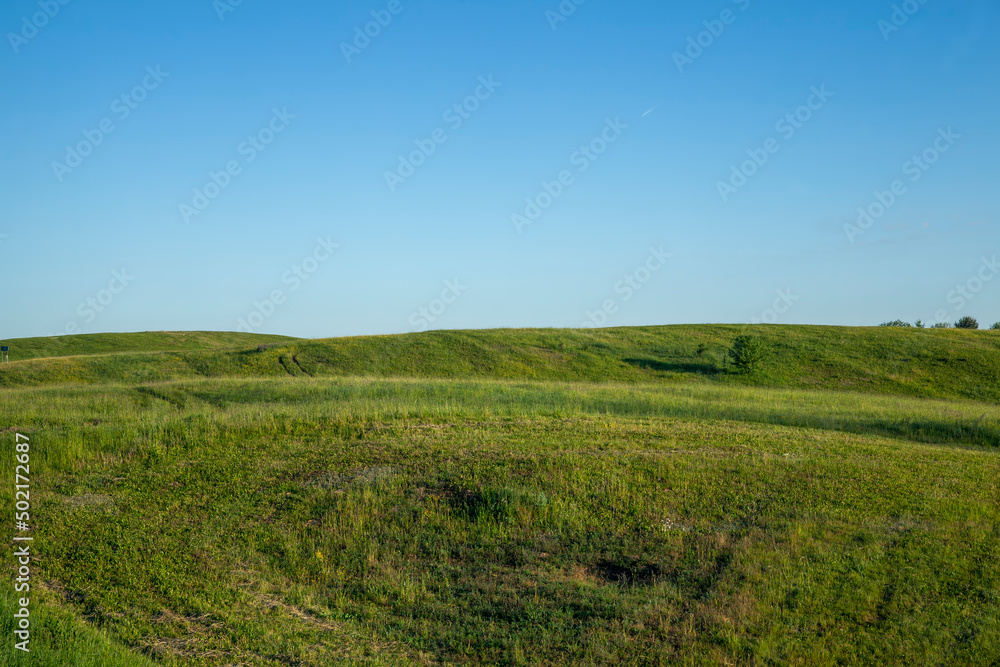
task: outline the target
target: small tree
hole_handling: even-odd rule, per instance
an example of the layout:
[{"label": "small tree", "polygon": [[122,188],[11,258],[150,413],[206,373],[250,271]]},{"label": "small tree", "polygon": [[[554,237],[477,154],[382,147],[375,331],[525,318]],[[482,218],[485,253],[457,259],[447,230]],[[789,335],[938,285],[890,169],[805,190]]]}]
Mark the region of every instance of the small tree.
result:
[{"label": "small tree", "polygon": [[938,329],[947,329],[952,328],[950,324],[946,322],[940,322],[933,324],[931,328]]},{"label": "small tree", "polygon": [[901,327],[899,328],[907,327],[911,327],[910,323],[900,320],[894,320],[896,321],[885,322],[879,325],[881,327]]},{"label": "small tree", "polygon": [[729,356],[733,361],[734,366],[740,371],[747,374],[751,374],[758,370],[767,355],[767,346],[760,337],[752,335],[740,335],[734,341],[729,351]]},{"label": "small tree", "polygon": [[990,330],[1000,330],[1000,322],[996,322],[998,323],[994,323],[990,328]]},{"label": "small tree", "polygon": [[926,325],[922,322],[924,321],[918,319],[913,325],[917,328],[923,329]]},{"label": "small tree", "polygon": [[979,325],[978,321],[974,318],[970,316],[963,316],[959,321],[954,324],[955,328],[966,329],[979,329]]}]

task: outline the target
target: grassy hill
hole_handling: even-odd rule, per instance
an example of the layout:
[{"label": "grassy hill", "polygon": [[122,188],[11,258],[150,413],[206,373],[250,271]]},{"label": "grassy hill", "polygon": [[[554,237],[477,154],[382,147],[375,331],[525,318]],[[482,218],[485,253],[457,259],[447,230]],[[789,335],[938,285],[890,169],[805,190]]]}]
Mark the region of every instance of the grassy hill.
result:
[{"label": "grassy hill", "polygon": [[[310,340],[240,334],[200,333],[116,334],[10,341],[18,361],[0,367],[0,387],[31,386],[60,383],[130,383],[192,378],[311,376],[316,377],[360,376],[373,377],[490,378],[596,382],[675,382],[689,380],[886,393],[931,397],[961,397],[990,401],[1000,400],[1000,332],[985,331],[795,326],[744,326],[704,325],[584,330],[507,330],[435,332],[403,335]],[[759,376],[745,379],[726,373],[725,353],[735,335],[750,330],[767,340],[772,356]],[[263,343],[277,346],[257,351]]]},{"label": "grassy hill", "polygon": [[146,332],[142,333],[111,333],[1,340],[1,344],[12,347],[11,359],[15,361],[34,360],[41,358],[104,355],[108,354],[161,352],[168,351],[216,350],[246,347],[279,342],[290,342],[296,339],[283,336],[236,333],[206,332]]},{"label": "grassy hill", "polygon": [[[18,341],[11,346],[35,357],[0,367],[0,439],[10,452],[17,432],[31,440],[32,652],[25,655],[0,642],[0,664],[51,667],[358,665],[372,666],[851,665],[893,664],[1000,665],[1000,409],[996,402],[1000,334],[989,332],[760,326],[773,351],[767,367],[753,379],[726,372],[721,354],[742,326],[684,326],[625,329],[450,332],[315,341],[220,334],[141,334]],[[12,637],[16,596],[10,583],[0,587],[0,634]],[[0,475],[14,479],[15,460],[0,456]],[[0,502],[13,508],[13,485],[0,486]]]}]

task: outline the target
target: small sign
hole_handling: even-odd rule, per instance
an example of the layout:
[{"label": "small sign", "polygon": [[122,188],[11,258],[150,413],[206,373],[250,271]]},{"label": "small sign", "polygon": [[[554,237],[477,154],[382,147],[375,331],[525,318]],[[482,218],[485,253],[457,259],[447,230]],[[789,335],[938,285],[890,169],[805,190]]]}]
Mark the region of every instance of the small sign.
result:
[{"label": "small sign", "polygon": [[9,346],[0,346],[0,352],[9,352]]}]

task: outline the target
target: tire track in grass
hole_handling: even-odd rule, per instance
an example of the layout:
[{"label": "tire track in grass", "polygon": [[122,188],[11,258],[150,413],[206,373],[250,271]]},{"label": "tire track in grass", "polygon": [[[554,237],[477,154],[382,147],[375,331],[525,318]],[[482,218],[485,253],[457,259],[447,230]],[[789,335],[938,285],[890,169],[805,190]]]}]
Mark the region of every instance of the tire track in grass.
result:
[{"label": "tire track in grass", "polygon": [[297,356],[292,355],[292,359],[293,363],[297,366],[302,373],[309,377],[313,377],[313,375],[304,369],[297,359]]}]

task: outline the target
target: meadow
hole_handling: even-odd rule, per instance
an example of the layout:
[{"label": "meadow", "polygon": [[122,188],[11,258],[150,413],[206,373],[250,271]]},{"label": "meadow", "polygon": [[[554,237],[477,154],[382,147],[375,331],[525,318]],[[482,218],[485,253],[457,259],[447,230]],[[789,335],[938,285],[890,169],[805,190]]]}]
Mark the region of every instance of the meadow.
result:
[{"label": "meadow", "polygon": [[[6,556],[7,582],[0,584],[0,660],[7,665],[890,665],[1000,665],[1000,332],[759,326],[772,351],[764,367],[751,377],[733,372],[724,355],[729,342],[746,327],[719,326],[456,332],[315,341],[236,334],[184,333],[116,334],[8,341],[16,361],[0,367],[0,430],[6,443],[0,466],[13,480],[15,432],[31,437],[32,533],[32,652],[14,651],[14,560]],[[13,507],[13,485],[4,486],[0,499]]]}]

